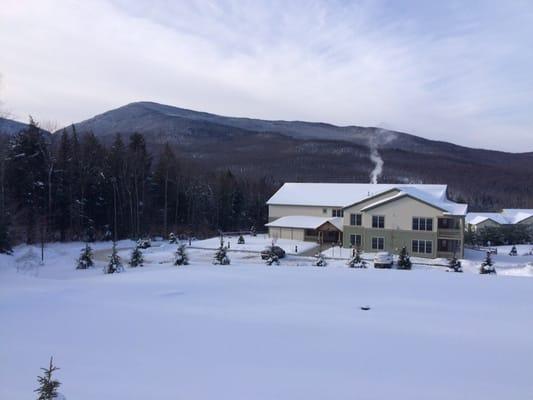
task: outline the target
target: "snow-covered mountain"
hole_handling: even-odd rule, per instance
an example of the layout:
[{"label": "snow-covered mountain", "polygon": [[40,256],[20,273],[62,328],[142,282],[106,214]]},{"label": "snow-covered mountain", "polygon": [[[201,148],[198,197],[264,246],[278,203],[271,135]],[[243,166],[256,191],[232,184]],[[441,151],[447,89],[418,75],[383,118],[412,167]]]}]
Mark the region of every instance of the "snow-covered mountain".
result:
[{"label": "snow-covered mountain", "polygon": [[428,153],[441,153],[445,151],[452,151],[468,152],[468,148],[444,142],[429,140],[406,133],[374,127],[346,126],[342,127],[320,122],[286,121],[279,120],[275,121],[247,118],[230,117],[196,111],[150,102],[135,102],[98,115],[94,117],[76,124],[78,131],[91,131],[100,138],[120,133],[139,132],[149,136],[159,136],[164,135],[167,139],[179,141],[179,137],[187,137],[199,129],[204,130],[211,128],[215,136],[221,128],[231,128],[251,134],[279,134],[297,140],[323,140],[345,142],[365,146],[373,143],[384,149],[396,149]]},{"label": "snow-covered mountain", "polygon": [[[0,117],[0,135],[7,135],[11,136],[16,134],[21,131],[27,128],[28,124],[13,120],[5,118]],[[41,131],[48,133],[47,131],[43,130]]]}]

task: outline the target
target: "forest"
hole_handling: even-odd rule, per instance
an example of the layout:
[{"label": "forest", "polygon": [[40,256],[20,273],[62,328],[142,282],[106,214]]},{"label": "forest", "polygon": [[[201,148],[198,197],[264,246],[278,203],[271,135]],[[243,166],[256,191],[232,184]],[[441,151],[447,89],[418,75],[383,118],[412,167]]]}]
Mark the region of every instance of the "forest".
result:
[{"label": "forest", "polygon": [[212,234],[218,231],[250,230],[252,226],[262,227],[267,218],[266,201],[276,189],[275,184],[265,177],[256,179],[235,176],[231,171],[208,170],[188,159],[179,157],[168,144],[163,145],[157,155],[148,151],[143,134],[132,134],[126,140],[117,134],[110,145],[106,146],[90,131],[78,134],[74,126],[69,131],[65,130],[53,141],[32,119],[27,129],[10,138],[3,135],[0,142],[0,250],[7,251],[12,244],[21,242],[32,243],[54,241],[136,238],[155,235],[167,236],[170,232],[186,236]]}]

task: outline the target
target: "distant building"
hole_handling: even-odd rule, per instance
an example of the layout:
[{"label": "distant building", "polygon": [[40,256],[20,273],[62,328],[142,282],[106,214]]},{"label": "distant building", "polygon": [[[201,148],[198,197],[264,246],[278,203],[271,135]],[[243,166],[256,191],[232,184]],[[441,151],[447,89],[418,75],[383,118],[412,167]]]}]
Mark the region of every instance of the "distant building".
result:
[{"label": "distant building", "polygon": [[367,252],[387,251],[398,253],[404,245],[413,256],[433,258],[440,257],[463,256],[465,220],[467,205],[456,203],[447,199],[447,185],[358,184],[314,183],[285,183],[267,202],[269,209],[269,221],[266,225],[272,237],[328,243],[340,243],[345,247],[358,247]]},{"label": "distant building", "polygon": [[510,226],[515,225],[529,225],[533,226],[533,209],[502,209],[502,211],[498,213],[490,212],[475,212],[467,214],[466,219],[467,228],[474,232],[480,229],[488,227]]}]

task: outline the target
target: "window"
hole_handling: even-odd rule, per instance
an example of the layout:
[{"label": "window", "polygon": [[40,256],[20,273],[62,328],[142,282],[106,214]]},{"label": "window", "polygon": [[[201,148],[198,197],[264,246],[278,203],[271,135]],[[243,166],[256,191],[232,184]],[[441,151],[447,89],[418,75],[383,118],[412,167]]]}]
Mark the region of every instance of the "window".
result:
[{"label": "window", "polygon": [[350,214],[350,225],[355,226],[361,226],[362,224],[362,215],[360,214]]},{"label": "window", "polygon": [[460,223],[459,219],[449,218],[439,218],[438,221],[438,228],[441,229],[453,229],[455,230],[460,229]]},{"label": "window", "polygon": [[372,216],[372,228],[384,228],[384,216]]},{"label": "window", "polygon": [[382,237],[373,237],[372,240],[372,249],[375,250],[383,250],[384,248],[384,238]]},{"label": "window", "polygon": [[461,245],[461,243],[459,240],[455,240],[439,239],[437,243],[437,250],[440,252],[455,252],[459,250]]},{"label": "window", "polygon": [[343,210],[341,209],[332,209],[332,217],[343,217]]},{"label": "window", "polygon": [[413,217],[412,222],[412,230],[428,231],[432,231],[433,229],[433,222],[432,218]]},{"label": "window", "polygon": [[351,234],[350,237],[350,242],[352,246],[360,247],[362,244],[362,236],[358,234]]},{"label": "window", "polygon": [[426,240],[412,240],[412,251],[413,253],[426,254],[432,254],[432,241]]},{"label": "window", "polygon": [[323,208],[322,210],[323,214],[327,214],[327,208]]}]

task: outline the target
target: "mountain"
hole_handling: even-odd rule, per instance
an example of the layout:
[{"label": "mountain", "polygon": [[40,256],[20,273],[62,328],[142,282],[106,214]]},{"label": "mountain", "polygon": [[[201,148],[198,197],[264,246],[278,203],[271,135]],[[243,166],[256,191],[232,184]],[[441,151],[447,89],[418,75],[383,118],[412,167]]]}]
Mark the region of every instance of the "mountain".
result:
[{"label": "mountain", "polygon": [[[28,124],[9,119],[0,117],[0,135],[5,135],[12,136],[28,128]],[[44,132],[48,134],[50,132],[40,129]]]},{"label": "mountain", "polygon": [[0,117],[0,134],[13,135],[27,128],[28,124],[23,123],[13,120],[5,118]]},{"label": "mountain", "polygon": [[105,143],[110,143],[117,133],[127,136],[135,132],[142,133],[151,149],[157,151],[165,142],[172,144],[181,157],[195,163],[199,169],[229,169],[242,175],[268,176],[277,181],[344,181],[365,182],[374,166],[369,157],[371,147],[376,147],[384,161],[384,171],[379,181],[394,182],[448,183],[451,194],[468,201],[476,208],[520,207],[533,206],[533,177],[526,172],[533,170],[533,153],[512,153],[470,148],[440,141],[429,140],[406,133],[372,127],[347,126],[341,127],[325,123],[294,121],[274,121],[246,118],[227,117],[150,102],[135,102],[75,124],[77,132],[92,132]]}]

